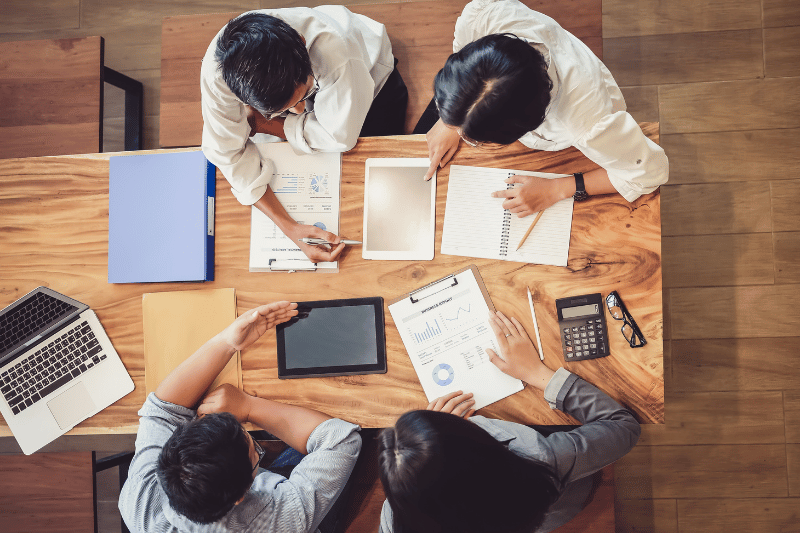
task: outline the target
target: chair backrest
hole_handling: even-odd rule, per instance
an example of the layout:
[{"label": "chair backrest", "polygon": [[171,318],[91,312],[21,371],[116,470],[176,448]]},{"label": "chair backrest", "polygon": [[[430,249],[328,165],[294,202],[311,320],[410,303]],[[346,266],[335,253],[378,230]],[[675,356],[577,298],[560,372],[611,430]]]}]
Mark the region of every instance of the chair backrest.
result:
[{"label": "chair backrest", "polygon": [[[435,0],[418,2],[401,2],[347,6],[351,11],[365,15],[385,25],[391,40],[394,54],[399,60],[398,68],[409,90],[409,101],[406,120],[406,132],[410,133],[432,96],[433,78],[451,52],[455,21],[466,3],[464,0]],[[196,146],[201,143],[202,129],[199,78],[201,60],[210,42],[222,26],[240,12],[167,17],[162,24],[161,98],[160,121],[160,146],[165,147]],[[601,0],[523,0],[524,4],[553,18],[584,42],[602,59],[602,23]]]}]

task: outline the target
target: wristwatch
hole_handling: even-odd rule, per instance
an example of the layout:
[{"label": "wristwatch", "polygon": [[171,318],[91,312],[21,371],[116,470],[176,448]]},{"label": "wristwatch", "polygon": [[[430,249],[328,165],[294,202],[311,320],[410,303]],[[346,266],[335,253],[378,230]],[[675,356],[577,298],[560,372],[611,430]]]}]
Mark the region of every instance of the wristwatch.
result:
[{"label": "wristwatch", "polygon": [[575,192],[573,196],[575,201],[584,201],[590,198],[585,189],[583,174],[579,172],[573,174],[575,178]]}]

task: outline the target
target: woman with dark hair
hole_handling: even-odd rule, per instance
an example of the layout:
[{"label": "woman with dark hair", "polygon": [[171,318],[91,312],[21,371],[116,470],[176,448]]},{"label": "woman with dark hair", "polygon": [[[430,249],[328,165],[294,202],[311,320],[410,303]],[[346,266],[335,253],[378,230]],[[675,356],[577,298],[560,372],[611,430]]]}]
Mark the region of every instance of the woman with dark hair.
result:
[{"label": "woman with dark hair", "polygon": [[512,176],[507,182],[519,184],[514,188],[495,192],[492,197],[504,198],[503,207],[523,218],[570,196],[580,201],[592,195],[618,193],[630,202],[656,189],[668,179],[668,162],[664,151],[644,135],[635,120],[628,114],[622,93],[608,70],[586,45],[547,16],[530,9],[517,0],[472,0],[464,9],[456,24],[452,54],[435,79],[434,98],[413,132],[426,133],[431,163],[426,179],[430,178],[436,169],[447,164],[458,148],[460,139],[473,146],[485,144],[510,144],[517,140],[532,149],[555,151],[574,146],[598,166],[594,169],[565,178],[549,179],[527,176]]},{"label": "woman with dark hair", "polygon": [[498,312],[490,319],[502,353],[487,350],[491,362],[506,373],[544,391],[544,398],[550,405],[578,419],[584,425],[569,432],[556,432],[546,436],[524,425],[472,415],[473,396],[458,391],[431,402],[426,410],[409,412],[401,416],[394,426],[381,431],[378,445],[380,478],[387,497],[381,516],[381,533],[412,533],[527,533],[552,531],[574,517],[588,501],[593,485],[591,475],[625,455],[637,442],[641,428],[632,414],[600,390],[562,368],[553,372],[541,362],[529,337],[519,322]]}]

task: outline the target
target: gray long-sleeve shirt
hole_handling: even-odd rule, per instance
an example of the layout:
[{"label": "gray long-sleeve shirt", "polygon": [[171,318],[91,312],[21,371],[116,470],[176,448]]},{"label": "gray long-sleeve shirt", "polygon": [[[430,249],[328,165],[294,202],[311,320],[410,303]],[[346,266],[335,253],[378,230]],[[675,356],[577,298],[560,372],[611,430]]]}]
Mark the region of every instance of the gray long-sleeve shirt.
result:
[{"label": "gray long-sleeve shirt", "polygon": [[123,519],[132,532],[159,533],[173,532],[212,533],[251,531],[274,533],[294,532],[299,533],[314,532],[343,489],[356,462],[362,444],[357,426],[339,419],[329,419],[317,426],[309,437],[307,444],[308,455],[295,467],[289,478],[264,470],[257,475],[244,500],[218,521],[210,524],[198,524],[181,515],[171,508],[157,478],[156,465],[163,446],[179,424],[183,424],[195,417],[196,411],[163,401],[151,393],[139,413],[141,418],[135,446],[136,452],[131,464],[128,478],[120,494],[119,507]]},{"label": "gray long-sleeve shirt", "polygon": [[[545,388],[544,396],[552,408],[559,409],[580,421],[583,425],[571,431],[554,433],[546,437],[533,429],[517,423],[474,416],[469,419],[485,430],[498,441],[507,442],[510,450],[517,455],[529,458],[549,466],[563,487],[559,499],[548,509],[543,524],[535,533],[544,533],[554,530],[567,522],[580,512],[592,488],[591,475],[619,459],[636,445],[641,429],[633,414],[597,388],[560,367]],[[380,533],[393,532],[391,508],[387,500],[383,506],[380,525]]]}]

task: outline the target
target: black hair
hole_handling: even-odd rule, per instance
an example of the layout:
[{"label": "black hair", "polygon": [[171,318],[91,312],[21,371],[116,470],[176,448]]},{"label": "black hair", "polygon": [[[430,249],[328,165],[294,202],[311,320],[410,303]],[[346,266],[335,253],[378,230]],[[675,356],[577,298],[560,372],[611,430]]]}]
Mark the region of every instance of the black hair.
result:
[{"label": "black hair", "polygon": [[244,103],[263,113],[279,111],[289,102],[300,84],[305,84],[312,73],[309,55],[302,38],[298,32],[282,20],[262,13],[246,13],[230,21],[218,40],[215,54],[225,82],[234,94]]},{"label": "black hair", "polygon": [[194,522],[211,523],[225,516],[248,490],[253,481],[249,438],[241,424],[230,413],[214,413],[198,418],[177,427],[162,449],[157,464],[157,474],[160,485],[166,494],[171,507]]},{"label": "black hair", "polygon": [[435,78],[434,85],[435,98],[440,117],[445,124],[460,128],[465,136],[479,142],[511,144],[528,132],[538,127],[544,120],[553,84],[548,74],[544,56],[528,43],[512,34],[491,34],[476,40],[450,56]]},{"label": "black hair", "polygon": [[558,496],[557,482],[549,467],[515,454],[477,425],[452,414],[418,409],[402,415],[393,427],[382,430],[378,436],[379,475],[393,513],[395,533],[487,533],[532,532],[541,524],[546,511]]}]

